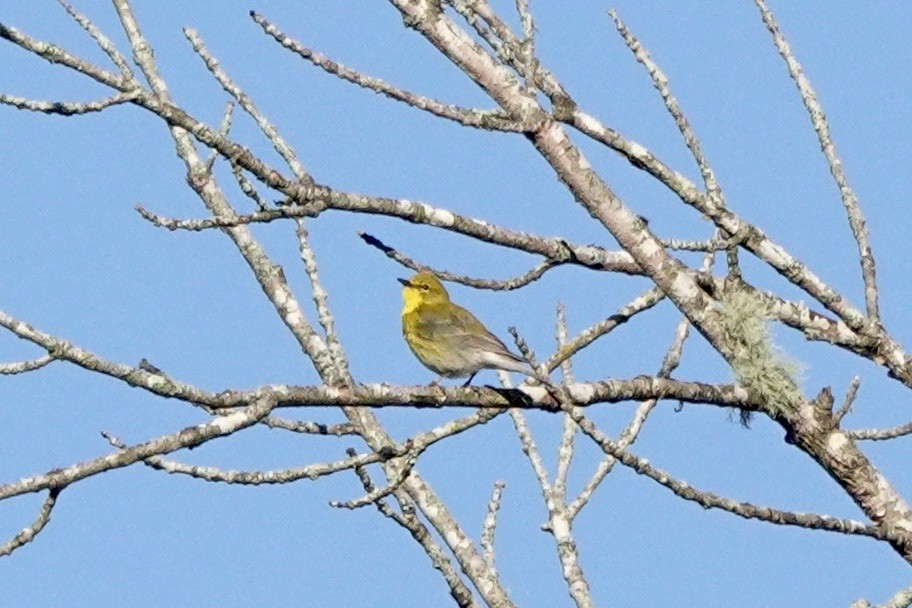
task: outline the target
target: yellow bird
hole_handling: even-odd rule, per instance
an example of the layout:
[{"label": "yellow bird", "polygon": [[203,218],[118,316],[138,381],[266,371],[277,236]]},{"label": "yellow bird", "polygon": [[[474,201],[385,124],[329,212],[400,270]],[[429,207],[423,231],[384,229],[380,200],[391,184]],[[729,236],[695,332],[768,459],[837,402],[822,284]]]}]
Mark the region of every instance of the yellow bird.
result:
[{"label": "yellow bird", "polygon": [[397,279],[403,286],[402,330],[405,340],[413,353],[423,365],[441,376],[450,378],[469,377],[463,386],[468,386],[477,372],[483,369],[494,369],[518,372],[537,379],[537,373],[521,358],[514,354],[471,313],[451,301],[445,288],[435,276],[428,272],[420,272],[408,279]]}]

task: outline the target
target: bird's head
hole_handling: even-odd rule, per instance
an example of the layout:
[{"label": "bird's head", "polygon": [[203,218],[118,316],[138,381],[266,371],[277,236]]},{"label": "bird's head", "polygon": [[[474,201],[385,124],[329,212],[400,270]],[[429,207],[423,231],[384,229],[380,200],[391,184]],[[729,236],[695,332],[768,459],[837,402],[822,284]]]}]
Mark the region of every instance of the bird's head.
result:
[{"label": "bird's head", "polygon": [[444,303],[449,302],[448,293],[440,281],[432,274],[428,272],[420,272],[407,279],[397,279],[403,286],[402,294],[404,305],[404,312],[412,310],[421,305]]}]

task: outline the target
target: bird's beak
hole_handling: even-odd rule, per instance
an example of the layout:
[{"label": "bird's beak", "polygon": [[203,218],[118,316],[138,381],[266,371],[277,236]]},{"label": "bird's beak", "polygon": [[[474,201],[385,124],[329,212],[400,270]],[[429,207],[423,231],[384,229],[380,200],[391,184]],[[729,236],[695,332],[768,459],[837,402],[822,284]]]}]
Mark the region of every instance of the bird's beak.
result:
[{"label": "bird's beak", "polygon": [[406,279],[401,278],[397,278],[397,281],[401,283],[403,286],[407,287],[411,287],[411,283]]}]

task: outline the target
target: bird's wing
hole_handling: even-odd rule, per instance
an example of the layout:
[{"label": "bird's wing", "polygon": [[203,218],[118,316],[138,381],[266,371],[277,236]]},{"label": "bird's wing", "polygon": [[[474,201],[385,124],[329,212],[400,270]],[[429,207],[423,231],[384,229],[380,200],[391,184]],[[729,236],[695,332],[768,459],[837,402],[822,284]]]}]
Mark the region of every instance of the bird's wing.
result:
[{"label": "bird's wing", "polygon": [[469,311],[461,307],[454,305],[449,321],[447,325],[452,338],[464,348],[477,349],[505,356],[513,360],[522,362],[523,360],[511,352],[500,339],[493,334]]}]

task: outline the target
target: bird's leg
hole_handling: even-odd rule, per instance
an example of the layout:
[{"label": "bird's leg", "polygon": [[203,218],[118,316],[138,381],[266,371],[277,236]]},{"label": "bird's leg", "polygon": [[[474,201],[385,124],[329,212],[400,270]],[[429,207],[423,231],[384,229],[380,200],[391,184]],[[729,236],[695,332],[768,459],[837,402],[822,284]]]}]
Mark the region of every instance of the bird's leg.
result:
[{"label": "bird's leg", "polygon": [[464,387],[462,388],[468,387],[471,383],[477,372],[473,372],[462,386]]}]

